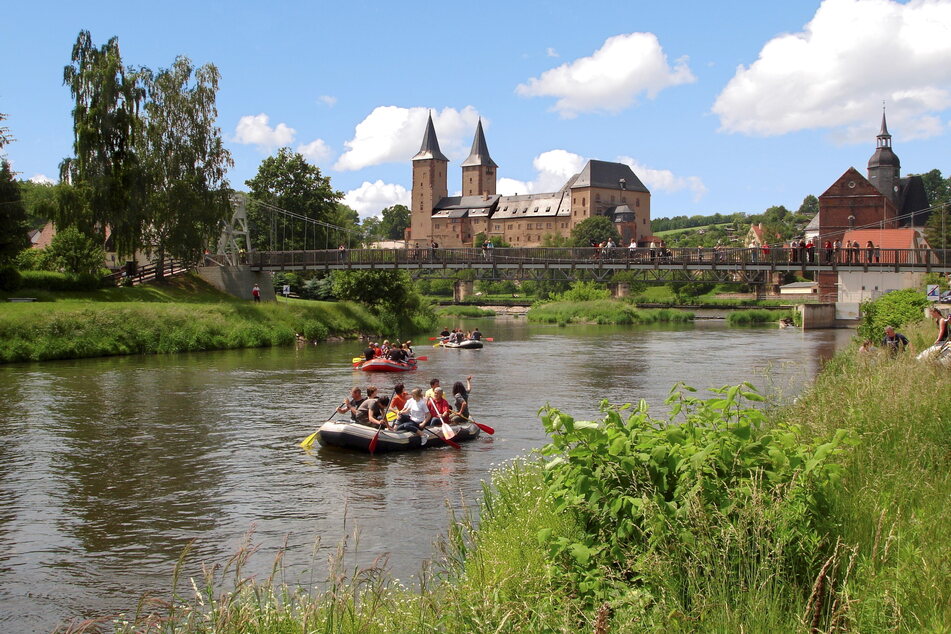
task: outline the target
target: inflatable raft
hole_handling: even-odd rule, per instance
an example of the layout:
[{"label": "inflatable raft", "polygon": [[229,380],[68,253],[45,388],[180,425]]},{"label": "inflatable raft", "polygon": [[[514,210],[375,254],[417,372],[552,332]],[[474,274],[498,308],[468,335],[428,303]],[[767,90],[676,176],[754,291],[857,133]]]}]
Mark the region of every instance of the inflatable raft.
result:
[{"label": "inflatable raft", "polygon": [[[337,421],[331,420],[323,424],[317,432],[317,440],[321,446],[337,447],[368,452],[370,443],[377,432],[377,428],[346,421]],[[441,426],[436,426],[431,433],[425,431],[426,441],[424,445],[421,437],[411,432],[380,431],[374,453],[414,450],[422,448],[447,446],[443,440]],[[473,422],[460,425],[450,425],[455,433],[451,438],[454,442],[461,443],[477,438],[482,431]]]},{"label": "inflatable raft", "polygon": [[441,345],[446,348],[471,349],[479,349],[483,348],[484,343],[480,340],[473,340],[469,339],[458,343],[453,343],[446,341],[441,342]]},{"label": "inflatable raft", "polygon": [[354,369],[357,369],[368,372],[400,372],[418,369],[416,361],[412,359],[407,362],[397,362],[389,359],[381,358],[377,358],[367,361],[360,361],[354,364]]}]

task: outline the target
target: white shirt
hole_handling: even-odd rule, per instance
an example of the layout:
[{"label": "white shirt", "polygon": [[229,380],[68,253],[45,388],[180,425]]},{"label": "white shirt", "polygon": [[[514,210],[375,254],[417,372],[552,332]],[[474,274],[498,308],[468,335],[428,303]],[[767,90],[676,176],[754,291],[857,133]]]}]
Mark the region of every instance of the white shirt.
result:
[{"label": "white shirt", "polygon": [[423,422],[428,412],[425,399],[418,400],[411,397],[406,403],[402,411],[403,413],[407,413],[413,421],[419,424]]}]

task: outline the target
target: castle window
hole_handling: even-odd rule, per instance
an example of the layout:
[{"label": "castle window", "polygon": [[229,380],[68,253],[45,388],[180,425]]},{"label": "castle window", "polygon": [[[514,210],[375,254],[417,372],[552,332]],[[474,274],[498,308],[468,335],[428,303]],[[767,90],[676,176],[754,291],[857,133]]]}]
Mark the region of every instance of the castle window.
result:
[{"label": "castle window", "polygon": [[639,207],[640,205],[640,199],[636,199],[635,204],[636,207]]},{"label": "castle window", "polygon": [[585,205],[585,199],[583,196],[582,201],[582,203],[581,204],[583,208]]},{"label": "castle window", "polygon": [[547,223],[546,224],[546,229],[550,229],[552,228],[552,224],[553,223],[549,222]]},{"label": "castle window", "polygon": [[600,201],[601,198],[600,193],[597,193],[595,199],[595,201]]},{"label": "castle window", "polygon": [[507,226],[508,231],[513,229],[513,225],[514,224],[510,223]]}]

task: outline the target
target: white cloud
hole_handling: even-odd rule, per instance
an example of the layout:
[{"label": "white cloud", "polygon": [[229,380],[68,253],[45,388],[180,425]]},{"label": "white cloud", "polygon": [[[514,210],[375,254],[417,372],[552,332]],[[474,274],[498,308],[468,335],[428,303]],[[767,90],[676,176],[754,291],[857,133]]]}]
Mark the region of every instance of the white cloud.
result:
[{"label": "white cloud", "polygon": [[650,168],[627,156],[618,156],[617,161],[628,165],[649,190],[653,192],[660,191],[670,193],[687,190],[692,192],[694,201],[698,201],[709,191],[700,178],[695,176],[677,176],[669,170],[659,170]]},{"label": "white cloud", "polygon": [[236,127],[234,141],[241,144],[255,145],[261,152],[268,152],[276,148],[288,145],[294,140],[296,131],[283,123],[279,123],[275,128],[270,127],[268,115],[263,113],[256,115],[249,115],[241,117]]},{"label": "white cloud", "polygon": [[[341,155],[333,167],[337,170],[349,171],[389,162],[404,162],[416,154],[420,146],[430,109],[421,107],[405,108],[393,106],[381,106],[376,108],[356,126],[353,138],[343,144],[349,149]],[[440,112],[433,111],[434,124],[441,151],[451,159],[464,158],[470,146],[479,117],[478,112],[470,105],[460,110],[445,108]]]},{"label": "white cloud", "polygon": [[403,186],[396,184],[386,184],[381,179],[372,183],[364,181],[360,187],[345,193],[343,203],[357,211],[361,218],[379,215],[384,208],[397,204],[410,205],[410,192]]},{"label": "white cloud", "polygon": [[332,151],[328,145],[321,139],[317,139],[308,144],[303,144],[298,146],[296,151],[305,157],[313,164],[317,164],[328,159],[332,155]]},{"label": "white cloud", "polygon": [[599,111],[618,112],[632,105],[641,92],[652,99],[662,90],[670,86],[697,81],[687,65],[686,57],[682,57],[671,67],[655,35],[651,33],[631,33],[609,37],[600,48],[591,55],[546,71],[542,75],[516,87],[517,94],[528,97],[539,96],[550,96],[558,98],[554,108],[563,118],[571,118],[582,112]]},{"label": "white cloud", "polygon": [[323,95],[318,97],[318,101],[329,107],[333,107],[337,102],[337,98],[333,96],[327,95]]},{"label": "white cloud", "polygon": [[765,44],[754,64],[741,67],[719,95],[711,110],[720,117],[722,131],[764,136],[778,135],[808,129],[831,128],[837,141],[866,141],[879,127],[882,102],[886,103],[890,132],[901,129],[903,138],[926,138],[948,130],[938,115],[951,107],[951,4],[948,0],[912,0],[904,4],[890,0],[825,0],[802,32],[777,36]]},{"label": "white cloud", "polygon": [[[521,181],[509,178],[500,178],[497,184],[498,194],[506,195],[557,192],[574,175],[580,172],[588,161],[585,157],[559,149],[543,152],[533,160],[533,165],[537,172],[536,178],[531,181]],[[669,170],[659,170],[650,168],[627,156],[618,156],[617,162],[628,165],[649,190],[671,193],[686,190],[692,192],[694,200],[699,200],[709,191],[698,176],[678,176]]]},{"label": "white cloud", "polygon": [[579,155],[559,149],[555,149],[540,154],[533,161],[533,166],[537,171],[536,178],[530,182],[520,181],[509,178],[500,178],[497,184],[497,193],[506,195],[554,192],[563,187],[570,177],[579,172],[585,165],[586,159]]},{"label": "white cloud", "polygon": [[47,184],[49,185],[56,184],[56,181],[50,178],[43,174],[36,174],[29,179],[30,182],[41,184]]},{"label": "white cloud", "polygon": [[548,47],[546,50],[546,55],[549,57],[555,58],[559,57],[559,55],[557,51],[552,47]]}]

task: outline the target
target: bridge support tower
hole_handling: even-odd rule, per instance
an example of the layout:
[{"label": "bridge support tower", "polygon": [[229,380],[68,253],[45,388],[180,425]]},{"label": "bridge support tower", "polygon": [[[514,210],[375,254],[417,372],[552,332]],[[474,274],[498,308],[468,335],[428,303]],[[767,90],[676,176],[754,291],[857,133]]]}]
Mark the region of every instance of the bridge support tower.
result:
[{"label": "bridge support tower", "polygon": [[453,287],[453,298],[454,302],[461,302],[472,296],[474,287],[473,281],[463,280],[455,280]]}]

